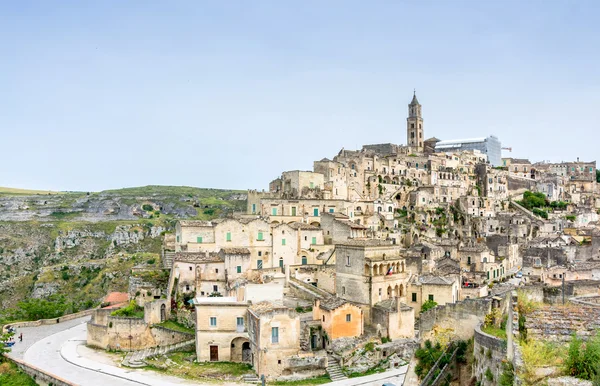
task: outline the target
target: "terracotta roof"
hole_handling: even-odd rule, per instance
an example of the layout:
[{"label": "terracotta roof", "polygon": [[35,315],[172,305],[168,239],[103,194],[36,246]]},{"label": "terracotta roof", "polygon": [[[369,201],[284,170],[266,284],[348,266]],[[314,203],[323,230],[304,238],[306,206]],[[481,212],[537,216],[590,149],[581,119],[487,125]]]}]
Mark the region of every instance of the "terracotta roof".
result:
[{"label": "terracotta roof", "polygon": [[[394,312],[398,311],[398,303],[397,298],[390,298],[385,300],[384,300],[377,303],[373,306],[376,308],[382,309],[388,311]],[[407,311],[412,309],[413,308],[409,306],[404,303],[400,303],[400,307],[402,311]]]},{"label": "terracotta roof", "polygon": [[418,282],[422,284],[435,285],[452,285],[454,281],[448,278],[439,276],[429,275],[425,275],[427,276],[419,276],[417,279]]},{"label": "terracotta roof", "polygon": [[357,246],[390,246],[393,244],[389,241],[377,239],[367,239],[365,240],[349,240],[342,243],[340,244],[342,245]]},{"label": "terracotta roof", "polygon": [[320,304],[320,308],[327,310],[333,310],[340,307],[345,304],[347,303],[347,301],[343,299],[336,296],[333,296],[328,298],[321,301]]},{"label": "terracotta roof", "polygon": [[298,230],[320,230],[320,228],[316,226],[304,223],[296,222],[292,222],[294,223],[287,224],[292,228]]},{"label": "terracotta roof", "polygon": [[181,226],[186,226],[205,227],[209,227],[213,226],[212,222],[211,221],[191,220],[180,220],[179,222]]},{"label": "terracotta roof", "polygon": [[276,310],[288,310],[289,308],[284,305],[282,300],[277,300],[275,301],[263,301],[255,304],[249,307],[249,308],[254,314],[259,315],[267,314]]},{"label": "terracotta roof", "polygon": [[348,226],[353,229],[368,229],[368,228],[360,224],[355,223],[349,220],[339,220],[337,221]]},{"label": "terracotta roof", "polygon": [[129,296],[127,293],[119,292],[112,292],[107,295],[106,296],[104,300],[105,303],[110,303],[111,305],[121,303],[128,302],[129,300]]},{"label": "terracotta roof", "polygon": [[173,261],[196,262],[200,263],[205,262],[221,262],[224,260],[215,253],[195,252],[176,252],[173,257]]},{"label": "terracotta roof", "polygon": [[250,254],[250,252],[248,248],[242,248],[231,247],[227,248],[221,248],[221,250],[219,250],[225,254],[241,255],[244,254]]}]

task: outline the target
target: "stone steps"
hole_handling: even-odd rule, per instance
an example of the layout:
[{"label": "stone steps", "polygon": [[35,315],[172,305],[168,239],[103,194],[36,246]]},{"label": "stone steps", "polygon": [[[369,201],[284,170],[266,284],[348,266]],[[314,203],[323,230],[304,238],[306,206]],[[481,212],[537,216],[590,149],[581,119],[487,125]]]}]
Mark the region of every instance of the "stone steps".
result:
[{"label": "stone steps", "polygon": [[246,374],[242,376],[242,380],[244,383],[257,384],[261,383],[260,379],[254,374]]},{"label": "stone steps", "polygon": [[149,348],[141,350],[130,352],[127,354],[121,364],[128,367],[137,368],[146,366],[145,359],[162,355],[175,351],[179,350],[186,347],[195,345],[195,339],[191,340],[174,344],[168,346]]},{"label": "stone steps", "polygon": [[331,380],[334,381],[343,380],[348,379],[346,375],[343,372],[340,366],[338,361],[332,356],[328,356],[328,364],[326,368],[326,370],[329,375]]}]

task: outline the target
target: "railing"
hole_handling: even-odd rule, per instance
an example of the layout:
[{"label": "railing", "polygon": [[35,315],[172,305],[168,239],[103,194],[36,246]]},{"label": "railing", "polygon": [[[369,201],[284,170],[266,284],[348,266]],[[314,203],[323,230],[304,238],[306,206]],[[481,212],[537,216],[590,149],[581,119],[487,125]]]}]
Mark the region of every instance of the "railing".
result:
[{"label": "railing", "polygon": [[[445,380],[447,376],[450,371],[450,367],[456,359],[457,353],[459,348],[454,346],[454,344],[450,344],[432,367],[423,380],[419,386],[436,386],[441,384],[442,380]],[[452,353],[449,352],[452,350]],[[440,370],[440,366],[442,367]]]}]

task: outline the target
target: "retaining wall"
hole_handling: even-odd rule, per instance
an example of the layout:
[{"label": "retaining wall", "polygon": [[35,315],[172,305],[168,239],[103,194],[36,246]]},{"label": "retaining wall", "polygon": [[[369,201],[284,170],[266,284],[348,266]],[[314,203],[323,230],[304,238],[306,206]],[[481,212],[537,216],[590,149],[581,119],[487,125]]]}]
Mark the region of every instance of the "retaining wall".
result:
[{"label": "retaining wall", "polygon": [[[497,385],[499,378],[503,371],[502,366],[502,361],[506,359],[507,355],[507,342],[504,340],[481,331],[481,325],[477,325],[475,329],[474,338],[474,354],[473,375],[483,384],[492,386]],[[492,380],[488,379],[485,374],[489,368],[492,374]]]},{"label": "retaining wall", "polygon": [[90,309],[76,313],[64,315],[60,317],[49,319],[42,319],[34,321],[10,322],[3,327],[3,333],[7,327],[10,326],[17,328],[22,327],[37,327],[43,325],[55,324],[79,318],[91,315],[96,309]]},{"label": "retaining wall", "polygon": [[9,360],[13,362],[24,372],[33,378],[38,385],[47,386],[51,385],[54,386],[77,386],[77,385],[61,378],[55,375],[38,368],[32,365],[28,364],[23,361],[18,359],[11,358],[5,357]]}]

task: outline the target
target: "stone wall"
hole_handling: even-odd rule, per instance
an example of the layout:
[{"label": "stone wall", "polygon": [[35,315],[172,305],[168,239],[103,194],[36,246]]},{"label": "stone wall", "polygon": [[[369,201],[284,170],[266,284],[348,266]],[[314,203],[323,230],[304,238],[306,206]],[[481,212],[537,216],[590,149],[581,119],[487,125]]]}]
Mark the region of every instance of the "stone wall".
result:
[{"label": "stone wall", "polygon": [[38,385],[45,386],[76,386],[76,384],[70,382],[55,375],[38,368],[23,361],[18,359],[12,358],[7,359],[13,362],[24,372],[33,378]]},{"label": "stone wall", "polygon": [[[486,298],[468,299],[454,303],[438,306],[420,315],[418,326],[420,332],[420,336],[424,339],[430,338],[435,327],[453,330],[453,335],[458,339],[468,339],[473,336],[474,329],[483,321],[485,317],[491,310],[493,301],[491,297]],[[502,300],[500,306],[501,310],[506,310],[507,302],[509,292],[501,296]]]},{"label": "stone wall", "polygon": [[[477,325],[474,334],[474,361],[473,368],[474,376],[483,384],[492,386],[496,385],[503,370],[501,365],[502,361],[506,359],[507,353],[507,342],[501,339],[485,333],[480,329],[481,325]],[[485,374],[489,368],[492,374],[492,380],[488,379]]]},{"label": "stone wall", "polygon": [[290,380],[310,378],[326,374],[327,358],[325,351],[320,353],[314,353],[302,354],[289,357],[285,362],[285,367],[280,377],[277,378],[280,380]]},{"label": "stone wall", "polygon": [[47,319],[42,319],[35,321],[13,322],[8,324],[3,327],[3,331],[10,326],[17,328],[22,327],[38,327],[42,325],[56,324],[59,323],[79,318],[91,315],[97,309],[91,309],[83,311],[77,313],[69,314],[57,318]]},{"label": "stone wall", "polygon": [[527,332],[529,338],[540,339],[561,342],[567,342],[571,340],[571,336],[573,332],[585,339],[594,334],[600,327],[600,306],[595,306],[587,304],[568,304],[564,306],[552,305],[545,305],[541,308],[534,311],[527,317],[525,325]]}]

